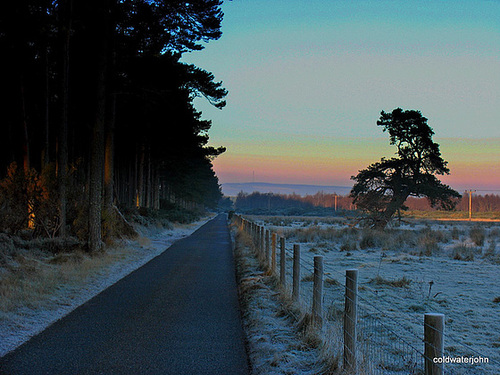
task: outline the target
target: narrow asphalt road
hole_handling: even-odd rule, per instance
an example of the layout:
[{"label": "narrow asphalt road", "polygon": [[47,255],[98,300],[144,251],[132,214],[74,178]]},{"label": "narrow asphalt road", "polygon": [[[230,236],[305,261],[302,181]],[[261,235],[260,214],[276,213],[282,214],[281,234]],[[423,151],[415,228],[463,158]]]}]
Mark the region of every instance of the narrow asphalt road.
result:
[{"label": "narrow asphalt road", "polygon": [[217,374],[225,375],[249,373],[239,309],[234,263],[226,215],[220,215],[207,223],[190,236],[175,243],[162,254],[103,292],[20,347],[0,359],[0,375],[30,374],[177,374]]}]

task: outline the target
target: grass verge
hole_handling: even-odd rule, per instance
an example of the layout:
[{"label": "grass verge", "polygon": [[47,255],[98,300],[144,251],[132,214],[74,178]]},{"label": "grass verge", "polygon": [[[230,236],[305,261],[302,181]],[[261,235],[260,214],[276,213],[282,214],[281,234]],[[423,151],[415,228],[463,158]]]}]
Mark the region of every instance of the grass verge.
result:
[{"label": "grass verge", "polygon": [[[253,374],[316,374],[337,374],[339,370],[339,356],[333,355],[333,344],[337,341],[325,336],[333,334],[327,330],[319,331],[311,319],[310,314],[304,313],[300,307],[295,304],[279,289],[277,278],[261,268],[249,236],[234,229],[233,234],[239,291],[244,326],[247,337],[248,349]],[[336,353],[339,347],[335,346]]]}]

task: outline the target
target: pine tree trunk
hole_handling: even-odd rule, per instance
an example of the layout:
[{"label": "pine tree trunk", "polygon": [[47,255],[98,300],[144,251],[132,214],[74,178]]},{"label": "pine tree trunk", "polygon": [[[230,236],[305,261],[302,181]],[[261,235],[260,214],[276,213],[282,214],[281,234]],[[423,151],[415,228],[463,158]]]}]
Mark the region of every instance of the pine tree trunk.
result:
[{"label": "pine tree trunk", "polygon": [[66,0],[61,5],[61,18],[62,22],[61,31],[62,45],[63,43],[62,54],[61,94],[61,117],[58,132],[58,145],[57,149],[58,153],[57,175],[58,179],[59,207],[59,215],[60,223],[59,236],[64,238],[67,234],[66,222],[67,202],[67,190],[66,192],[68,161],[68,122],[69,100],[69,64],[70,66],[69,52],[72,17],[72,0]]},{"label": "pine tree trunk", "polygon": [[153,178],[154,183],[153,184],[153,208],[157,210],[161,209],[160,208],[160,182],[158,170],[158,167],[154,167],[153,172],[154,177]]},{"label": "pine tree trunk", "polygon": [[134,162],[133,184],[133,188],[132,190],[134,194],[133,199],[133,201],[134,207],[138,208],[139,206],[139,158],[140,154],[138,149],[136,145],[135,159]]},{"label": "pine tree trunk", "polygon": [[95,118],[92,135],[90,162],[89,203],[89,233],[88,248],[91,253],[101,250],[102,246],[101,220],[102,218],[102,200],[104,168],[104,135],[106,107],[106,87],[108,27],[107,26],[107,12],[109,8],[108,1],[100,0],[95,3],[97,17],[96,24],[97,31],[96,35],[102,35],[96,42],[96,49],[97,77]]},{"label": "pine tree trunk", "polygon": [[49,112],[50,100],[49,71],[49,57],[47,48],[44,52],[44,115],[44,119],[43,123],[44,127],[44,138],[42,154],[42,167],[46,167],[50,162],[50,156],[49,149],[50,145],[49,138]]},{"label": "pine tree trunk", "polygon": [[137,198],[137,207],[143,207],[144,205],[144,180],[145,158],[145,147],[144,143],[142,143],[140,148],[139,161],[138,169]]},{"label": "pine tree trunk", "polygon": [[147,160],[147,179],[146,200],[146,207],[151,209],[152,205],[152,183],[151,162],[151,156],[150,147],[148,147]]},{"label": "pine tree trunk", "polygon": [[112,31],[110,35],[109,62],[109,78],[107,86],[108,86],[106,130],[105,153],[104,190],[104,201],[105,207],[109,208],[113,205],[114,189],[114,138],[116,114],[116,96],[113,76],[116,61],[114,40]]},{"label": "pine tree trunk", "polygon": [[106,122],[106,130],[105,153],[104,180],[104,205],[107,207],[111,207],[113,204],[114,180],[114,133],[115,111],[115,95],[113,94],[110,98],[110,105],[108,106],[109,112],[108,120]]},{"label": "pine tree trunk", "polygon": [[129,181],[127,201],[127,203],[130,207],[134,207],[134,202],[136,187],[136,179],[135,168],[134,164],[131,163],[129,166],[129,174],[128,172]]},{"label": "pine tree trunk", "polygon": [[25,102],[24,81],[22,75],[20,78],[20,85],[21,105],[21,109],[22,113],[21,113],[23,132],[23,167],[26,177],[30,168],[30,154],[29,139],[27,121],[26,109]]},{"label": "pine tree trunk", "polygon": [[381,230],[385,229],[396,213],[402,206],[406,200],[409,194],[403,193],[402,195],[394,197],[393,198],[384,211],[380,215],[377,219],[374,225],[374,229]]},{"label": "pine tree trunk", "polygon": [[[22,75],[20,78],[20,86],[22,119],[23,133],[23,164],[24,174],[26,178],[29,176],[30,166],[30,152],[27,119],[25,101],[24,83]],[[26,192],[28,197],[27,208],[28,228],[34,229],[34,206],[33,201],[31,196],[32,192],[29,186]]]}]

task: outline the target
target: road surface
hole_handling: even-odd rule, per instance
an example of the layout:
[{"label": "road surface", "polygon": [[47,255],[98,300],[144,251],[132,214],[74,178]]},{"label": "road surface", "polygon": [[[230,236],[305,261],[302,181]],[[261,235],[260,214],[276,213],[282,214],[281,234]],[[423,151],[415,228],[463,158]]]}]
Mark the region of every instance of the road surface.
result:
[{"label": "road surface", "polygon": [[220,215],[204,225],[190,236],[175,243],[162,254],[75,310],[17,349],[0,359],[0,375],[30,374],[174,374],[178,375],[191,374],[249,374],[248,363],[239,311],[234,263],[226,215]]}]

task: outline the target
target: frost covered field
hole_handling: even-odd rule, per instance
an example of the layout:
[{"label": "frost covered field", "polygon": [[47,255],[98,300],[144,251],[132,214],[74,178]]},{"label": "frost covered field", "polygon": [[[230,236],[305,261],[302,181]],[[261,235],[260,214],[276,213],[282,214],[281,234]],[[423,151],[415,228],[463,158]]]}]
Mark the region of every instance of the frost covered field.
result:
[{"label": "frost covered field", "polygon": [[309,311],[312,293],[313,258],[317,255],[324,256],[324,314],[332,331],[341,332],[344,299],[345,269],[357,268],[359,272],[358,297],[358,320],[359,354],[361,365],[367,372],[385,370],[379,373],[408,374],[410,369],[418,373],[423,364],[419,352],[423,352],[423,315],[428,312],[445,314],[445,355],[454,358],[487,358],[490,363],[468,364],[447,364],[445,368],[447,374],[500,374],[500,253],[500,223],[494,222],[411,221],[381,233],[349,226],[342,218],[247,217],[246,218],[286,238],[288,286],[291,284],[293,244],[301,244],[301,301],[304,311]]},{"label": "frost covered field", "polygon": [[209,219],[204,219],[188,225],[176,224],[171,230],[155,227],[135,227],[140,236],[137,241],[124,240],[116,244],[102,255],[93,258],[82,254],[62,260],[40,252],[32,251],[17,254],[14,258],[8,257],[0,264],[0,326],[0,357],[4,355],[93,297],[116,282],[163,252],[175,241],[191,234]]}]

